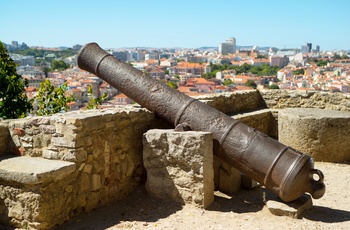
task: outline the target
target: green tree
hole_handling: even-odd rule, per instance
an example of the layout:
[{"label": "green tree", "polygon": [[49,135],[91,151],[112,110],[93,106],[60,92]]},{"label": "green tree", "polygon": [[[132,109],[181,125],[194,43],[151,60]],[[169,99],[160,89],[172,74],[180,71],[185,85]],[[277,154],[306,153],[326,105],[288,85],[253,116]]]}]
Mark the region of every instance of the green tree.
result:
[{"label": "green tree", "polygon": [[294,71],[294,75],[304,75],[305,72],[304,69],[297,69]]},{"label": "green tree", "polygon": [[224,86],[229,86],[235,83],[230,79],[225,79],[223,83]]},{"label": "green tree", "polygon": [[74,99],[72,95],[68,96],[67,97],[66,92],[68,88],[66,83],[56,88],[53,86],[50,80],[46,79],[40,83],[40,88],[39,86],[38,94],[36,97],[38,106],[37,115],[41,116],[45,115],[56,114],[54,113],[64,112],[68,111],[69,107],[67,104],[70,102],[74,101]]},{"label": "green tree", "polygon": [[272,84],[267,87],[270,89],[279,89],[279,86],[276,84]]},{"label": "green tree", "polygon": [[316,64],[316,65],[322,67],[320,66],[325,66],[329,63],[327,61],[323,60],[319,60]]},{"label": "green tree", "polygon": [[258,54],[256,58],[256,59],[260,59],[267,58],[265,55],[259,54]]},{"label": "green tree", "polygon": [[257,88],[257,83],[256,85],[255,81],[251,80],[247,80],[244,85],[247,86],[251,87],[255,89]]},{"label": "green tree", "polygon": [[336,59],[341,59],[340,55],[338,54],[334,54],[333,58]]},{"label": "green tree", "polygon": [[173,81],[167,81],[165,84],[170,87],[174,89],[177,89],[178,87],[177,83]]},{"label": "green tree", "polygon": [[345,54],[344,53],[341,57],[341,59],[348,59],[350,57],[348,56]]},{"label": "green tree", "polygon": [[104,100],[105,101],[108,97],[107,93],[105,93],[100,97],[94,98],[93,89],[92,91],[92,87],[90,84],[88,87],[88,93],[89,99],[87,107],[88,110],[93,109],[97,109],[99,104],[100,106]]},{"label": "green tree", "polygon": [[66,63],[62,60],[52,60],[51,63],[51,70],[54,71],[56,70],[61,71],[66,69],[70,67],[69,64]]},{"label": "green tree", "polygon": [[14,61],[10,57],[8,52],[2,42],[0,40],[0,118],[11,119],[25,117],[28,112],[32,109],[32,102],[26,97],[25,90],[28,85],[28,81],[22,78],[22,76],[17,74],[16,69],[16,65]]}]

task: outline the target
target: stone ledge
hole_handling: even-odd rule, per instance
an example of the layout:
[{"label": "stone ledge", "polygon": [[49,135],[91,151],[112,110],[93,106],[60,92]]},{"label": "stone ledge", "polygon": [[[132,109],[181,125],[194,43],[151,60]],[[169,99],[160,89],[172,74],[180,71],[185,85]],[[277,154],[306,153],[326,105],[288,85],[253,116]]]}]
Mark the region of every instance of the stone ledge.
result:
[{"label": "stone ledge", "polygon": [[76,167],[75,163],[65,161],[53,160],[48,160],[43,158],[33,157],[13,157],[0,161],[0,179],[3,180],[16,182],[24,184],[37,184],[48,181],[52,181],[59,180],[70,174],[75,171]]},{"label": "stone ledge", "polygon": [[349,134],[350,124],[350,113],[346,111],[329,110],[308,108],[287,108],[279,111],[279,121],[278,125],[279,141],[284,144],[313,157],[315,161],[322,161],[338,163],[348,161],[350,160],[350,148],[349,144],[350,140]]}]

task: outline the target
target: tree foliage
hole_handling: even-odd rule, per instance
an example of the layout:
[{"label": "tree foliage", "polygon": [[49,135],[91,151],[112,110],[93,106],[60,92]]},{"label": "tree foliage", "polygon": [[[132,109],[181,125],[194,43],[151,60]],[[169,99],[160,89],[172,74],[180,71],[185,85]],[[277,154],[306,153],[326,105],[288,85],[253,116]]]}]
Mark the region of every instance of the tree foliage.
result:
[{"label": "tree foliage", "polygon": [[294,71],[294,75],[304,75],[305,71],[306,70],[299,68],[301,69],[297,69]]},{"label": "tree foliage", "polygon": [[166,85],[174,89],[177,89],[178,88],[178,84],[176,82],[172,81],[168,81],[167,80]]},{"label": "tree foliage", "polygon": [[272,84],[267,87],[270,89],[279,89],[279,86],[276,84]]},{"label": "tree foliage", "polygon": [[0,118],[9,119],[25,117],[28,112],[32,109],[32,104],[25,94],[25,90],[28,85],[28,81],[22,78],[22,76],[17,74],[16,69],[16,65],[14,61],[10,57],[6,49],[0,40]]},{"label": "tree foliage", "polygon": [[262,59],[267,58],[265,55],[259,54],[258,54],[256,58],[257,59]]},{"label": "tree foliage", "polygon": [[100,105],[101,105],[103,101],[107,99],[108,97],[107,93],[105,93],[100,97],[94,98],[93,93],[92,87],[90,84],[88,87],[88,93],[89,99],[87,107],[88,110],[93,109],[97,109],[99,104]]},{"label": "tree foliage", "polygon": [[50,80],[46,79],[46,80],[41,82],[39,87],[38,94],[36,97],[38,106],[37,115],[41,116],[45,115],[56,114],[54,113],[64,112],[68,111],[69,108],[68,103],[74,101],[74,97],[70,95],[68,96],[67,97],[66,92],[68,88],[66,83],[56,88],[53,86]]},{"label": "tree foliage", "polygon": [[62,60],[52,60],[51,63],[51,70],[53,71],[57,71],[55,70],[61,71],[66,69],[70,67],[70,65],[66,63]]},{"label": "tree foliage", "polygon": [[26,49],[20,49],[13,51],[13,53],[22,54],[20,55],[29,56],[33,56],[36,58],[45,58],[45,55],[48,53],[53,53],[58,58],[64,58],[68,57],[73,56],[78,52],[70,48],[64,50],[56,51],[41,49],[34,49],[28,48]]},{"label": "tree foliage", "polygon": [[255,81],[251,80],[247,80],[244,85],[246,86],[253,87],[251,88],[256,89],[257,87],[257,83],[256,85]]},{"label": "tree foliage", "polygon": [[230,79],[225,79],[223,83],[224,86],[229,86],[234,84],[234,82]]},{"label": "tree foliage", "polygon": [[316,63],[316,65],[322,67],[320,66],[325,66],[329,63],[327,61],[323,60],[318,60]]},{"label": "tree foliage", "polygon": [[210,64],[211,72],[202,75],[205,79],[215,78],[217,72],[231,69],[236,71],[236,74],[246,74],[250,73],[255,74],[259,76],[272,76],[277,74],[278,70],[282,69],[281,68],[276,66],[270,66],[267,64],[263,64],[259,66],[253,66],[246,63],[240,66],[235,66],[229,65],[226,63],[222,65],[216,64],[211,64],[213,63]]}]

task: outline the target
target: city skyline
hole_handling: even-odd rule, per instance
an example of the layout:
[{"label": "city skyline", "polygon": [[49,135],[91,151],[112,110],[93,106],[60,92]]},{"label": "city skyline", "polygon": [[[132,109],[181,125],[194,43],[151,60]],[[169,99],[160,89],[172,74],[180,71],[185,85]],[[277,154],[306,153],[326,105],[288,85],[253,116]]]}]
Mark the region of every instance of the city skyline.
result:
[{"label": "city skyline", "polygon": [[248,2],[220,0],[211,3],[179,0],[174,2],[164,1],[114,1],[102,0],[97,2],[92,0],[82,1],[72,1],[62,0],[58,3],[44,0],[27,1],[21,0],[17,1],[3,0],[2,5],[4,10],[0,17],[5,24],[5,33],[1,34],[0,41],[9,44],[13,41],[24,42],[30,46],[58,47],[62,46],[71,47],[76,44],[83,44],[94,41],[100,44],[104,48],[135,47],[156,47],[163,48],[170,47],[197,48],[205,46],[216,47],[228,37],[235,37],[237,46],[248,45],[264,47],[269,46],[280,48],[300,48],[307,43],[320,46],[322,50],[350,50],[350,33],[347,29],[350,19],[343,18],[350,6],[350,1],[340,0],[331,2],[326,0],[316,1],[304,1],[296,0],[292,2],[263,1],[253,0]]}]

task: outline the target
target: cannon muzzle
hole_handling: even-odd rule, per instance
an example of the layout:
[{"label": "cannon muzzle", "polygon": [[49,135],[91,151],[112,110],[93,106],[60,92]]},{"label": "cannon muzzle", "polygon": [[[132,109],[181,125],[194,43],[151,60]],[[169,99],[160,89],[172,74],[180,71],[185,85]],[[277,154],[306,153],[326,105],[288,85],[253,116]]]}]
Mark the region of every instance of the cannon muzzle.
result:
[{"label": "cannon muzzle", "polygon": [[92,73],[101,78],[139,104],[176,126],[186,122],[194,131],[205,131],[213,133],[214,142],[220,144],[223,150],[219,155],[219,157],[245,174],[275,193],[283,200],[287,202],[295,200],[305,193],[311,194],[313,198],[317,199],[323,196],[325,192],[324,177],[321,171],[314,168],[314,163],[312,158],[293,149],[244,124],[217,110],[170,87],[125,63],[117,59],[102,49],[95,43],[89,43],[82,47],[78,55],[78,63],[79,67]]}]

